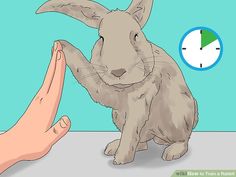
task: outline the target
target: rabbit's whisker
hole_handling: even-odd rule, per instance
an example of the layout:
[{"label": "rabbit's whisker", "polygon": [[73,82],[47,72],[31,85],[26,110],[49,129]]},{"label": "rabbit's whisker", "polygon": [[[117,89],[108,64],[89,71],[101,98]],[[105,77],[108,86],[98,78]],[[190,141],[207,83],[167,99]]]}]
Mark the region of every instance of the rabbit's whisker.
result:
[{"label": "rabbit's whisker", "polygon": [[135,67],[140,70],[140,71],[145,72],[145,69],[143,67],[136,65]]},{"label": "rabbit's whisker", "polygon": [[152,59],[155,58],[160,58],[164,56],[162,55],[153,55],[153,56],[142,58],[142,60]]},{"label": "rabbit's whisker", "polygon": [[135,67],[140,64],[145,64],[152,63],[156,62],[154,63],[169,63],[166,61],[156,59],[156,57],[154,56],[150,56],[152,57],[141,58],[141,60],[134,64],[131,68],[131,69]]},{"label": "rabbit's whisker", "polygon": [[105,74],[107,73],[102,73],[104,74],[98,75],[100,76],[99,80],[101,80],[102,78],[102,81]]},{"label": "rabbit's whisker", "polygon": [[143,59],[144,63],[146,61],[165,61],[162,59],[163,60],[155,58],[150,58],[148,59]]},{"label": "rabbit's whisker", "polygon": [[96,72],[86,75],[82,76],[81,80],[85,79],[86,78],[97,76],[100,76],[98,75],[106,72]]},{"label": "rabbit's whisker", "polygon": [[102,75],[98,75],[101,77],[98,77],[94,78],[94,80],[97,84],[101,83],[102,76],[106,75],[105,74],[105,73],[101,76]]},{"label": "rabbit's whisker", "polygon": [[90,66],[88,67],[77,67],[77,73],[78,71],[78,70],[82,70],[91,69],[95,69],[96,71],[100,70],[98,71],[107,71],[104,69],[97,68],[94,66]]},{"label": "rabbit's whisker", "polygon": [[93,63],[90,64],[97,67],[107,68],[105,66]]},{"label": "rabbit's whisker", "polygon": [[140,61],[136,63],[132,66],[129,68],[132,69],[138,65],[141,64],[142,60],[140,60]]},{"label": "rabbit's whisker", "polygon": [[[162,68],[160,66],[152,65],[143,65],[147,67],[158,68]],[[143,71],[145,71],[145,68],[141,67],[143,66],[137,65],[135,67]],[[163,64],[165,64],[164,62]]]},{"label": "rabbit's whisker", "polygon": [[160,63],[167,64],[172,64],[170,62],[164,61],[159,61],[153,60],[155,61],[147,61],[142,63],[147,64],[159,63],[158,64]]},{"label": "rabbit's whisker", "polygon": [[164,59],[160,59],[155,57],[156,58],[150,58],[142,60],[145,61],[155,61],[153,60],[158,61],[166,61]]}]

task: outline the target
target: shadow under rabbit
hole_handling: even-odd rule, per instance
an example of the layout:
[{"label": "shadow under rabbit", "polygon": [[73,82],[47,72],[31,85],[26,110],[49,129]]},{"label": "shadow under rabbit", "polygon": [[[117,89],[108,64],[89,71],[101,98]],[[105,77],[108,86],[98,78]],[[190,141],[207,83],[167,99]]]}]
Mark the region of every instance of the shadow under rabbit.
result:
[{"label": "shadow under rabbit", "polygon": [[[164,161],[162,158],[162,153],[163,153],[166,146],[162,145],[159,145],[153,142],[149,142],[148,145],[148,150],[141,151],[136,153],[134,161],[130,163],[123,165],[118,165],[120,166],[113,165],[113,159],[112,159],[108,161],[108,165],[112,168],[116,169],[120,169],[139,168],[159,168],[174,165],[179,163],[187,159],[191,152],[191,149],[189,148],[188,152],[182,157],[179,159],[171,161]],[[108,158],[112,158],[114,157],[110,157]]]}]

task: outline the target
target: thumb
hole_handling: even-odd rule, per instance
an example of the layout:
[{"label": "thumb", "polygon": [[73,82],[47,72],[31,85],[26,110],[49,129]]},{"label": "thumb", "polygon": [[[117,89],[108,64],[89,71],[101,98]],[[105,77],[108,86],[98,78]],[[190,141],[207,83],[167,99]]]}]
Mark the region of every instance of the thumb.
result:
[{"label": "thumb", "polygon": [[51,146],[58,142],[64,135],[66,135],[70,128],[71,124],[70,120],[67,116],[63,116],[55,125],[48,130],[46,134],[47,134],[47,136],[49,143]]}]

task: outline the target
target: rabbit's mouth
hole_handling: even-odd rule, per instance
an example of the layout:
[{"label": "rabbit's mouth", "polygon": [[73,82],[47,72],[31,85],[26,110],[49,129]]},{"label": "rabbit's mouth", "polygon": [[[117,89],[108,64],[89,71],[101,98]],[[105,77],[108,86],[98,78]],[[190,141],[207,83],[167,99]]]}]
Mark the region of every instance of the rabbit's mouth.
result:
[{"label": "rabbit's mouth", "polygon": [[[98,72],[98,74],[103,81],[105,83],[110,86],[113,86],[119,88],[126,88],[130,87],[135,84],[140,82],[146,78],[146,76],[144,72],[144,68],[143,70],[140,70],[140,68],[136,68],[134,67],[131,69],[124,69],[112,70],[108,69],[107,71],[100,73],[102,72]],[[125,70],[126,72],[122,71]]]},{"label": "rabbit's mouth", "polygon": [[123,89],[126,88],[130,87],[134,84],[116,84],[112,85],[112,86]]},{"label": "rabbit's mouth", "polygon": [[132,73],[128,73],[124,75],[125,76],[119,78],[115,77],[108,73],[103,74],[99,74],[100,78],[104,81],[103,82],[110,86],[116,87],[117,88],[124,89],[130,87],[131,87],[136,84],[142,82],[148,76],[143,73],[139,72],[134,72]]}]

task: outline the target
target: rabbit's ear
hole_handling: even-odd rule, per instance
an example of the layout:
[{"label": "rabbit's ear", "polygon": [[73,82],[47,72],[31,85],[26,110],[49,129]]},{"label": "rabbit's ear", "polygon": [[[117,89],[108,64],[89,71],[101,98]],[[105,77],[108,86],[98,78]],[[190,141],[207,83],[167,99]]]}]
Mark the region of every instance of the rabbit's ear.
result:
[{"label": "rabbit's ear", "polygon": [[91,27],[98,28],[103,16],[109,12],[109,10],[97,3],[93,2],[89,0],[50,0],[43,4],[36,12],[36,13],[53,12],[58,12],[70,16],[83,22],[87,25]]},{"label": "rabbit's ear", "polygon": [[126,11],[127,12],[131,14],[136,21],[140,24],[141,28],[145,25],[150,15],[152,7],[153,1],[154,0],[132,0],[132,2],[129,7]]}]

